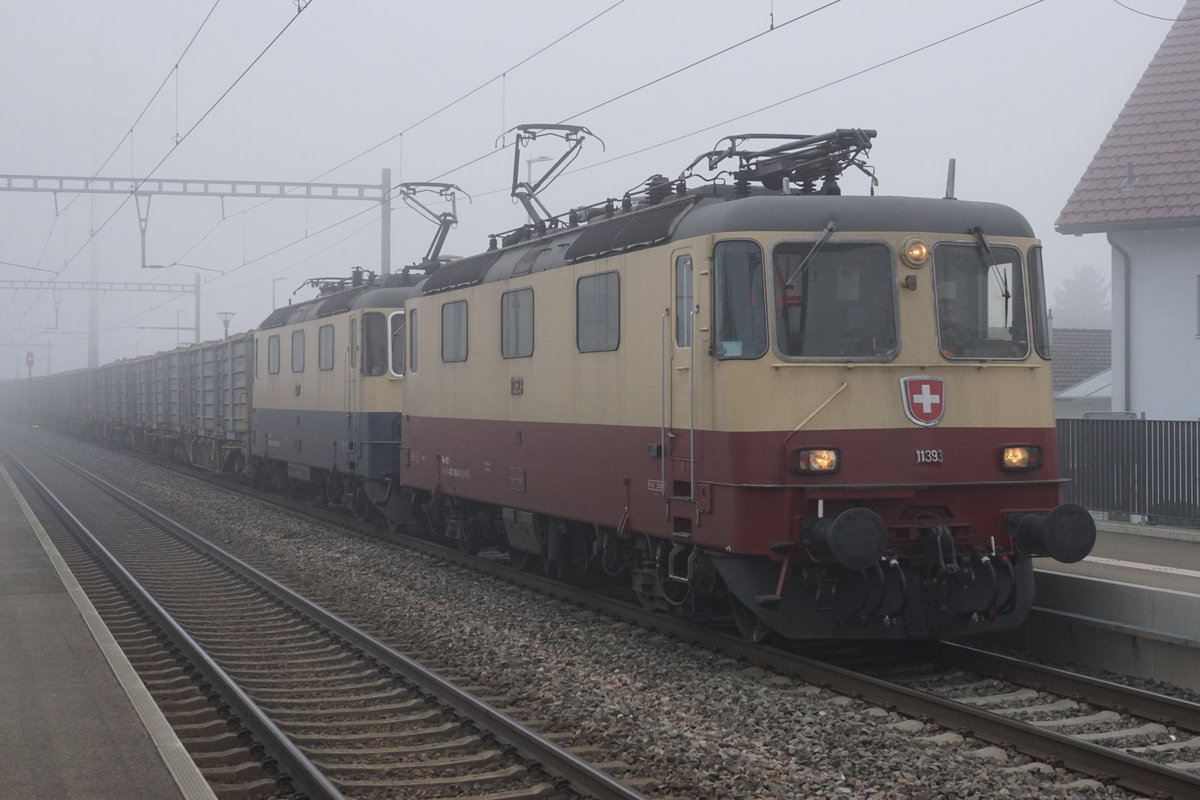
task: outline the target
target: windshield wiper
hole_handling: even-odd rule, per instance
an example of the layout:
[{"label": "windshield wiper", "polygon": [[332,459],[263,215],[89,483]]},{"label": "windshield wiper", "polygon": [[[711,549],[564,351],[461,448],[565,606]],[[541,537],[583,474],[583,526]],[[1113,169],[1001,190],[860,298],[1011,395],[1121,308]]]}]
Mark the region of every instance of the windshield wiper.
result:
[{"label": "windshield wiper", "polygon": [[838,229],[834,222],[830,220],[818,236],[812,247],[798,266],[793,273],[789,276],[785,286],[789,288],[794,288],[794,282],[801,274],[805,270],[812,259],[827,240]]},{"label": "windshield wiper", "polygon": [[999,290],[1004,301],[1004,319],[1005,329],[1009,324],[1009,306],[1011,295],[1008,284],[1008,277],[1006,273],[1002,273],[995,261],[994,255],[984,232],[981,226],[975,226],[969,230],[977,239],[985,255],[985,266],[989,267],[996,279]]}]

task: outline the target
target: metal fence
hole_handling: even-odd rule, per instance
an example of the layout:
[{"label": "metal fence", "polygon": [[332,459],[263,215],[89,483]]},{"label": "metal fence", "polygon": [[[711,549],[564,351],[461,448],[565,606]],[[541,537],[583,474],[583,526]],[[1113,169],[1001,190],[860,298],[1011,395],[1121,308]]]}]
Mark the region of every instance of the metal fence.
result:
[{"label": "metal fence", "polygon": [[1064,488],[1064,501],[1077,503],[1091,510],[1145,518],[1151,522],[1200,526],[1200,421],[1173,421],[1114,419],[1062,419],[1057,422],[1060,471],[1069,481]]}]

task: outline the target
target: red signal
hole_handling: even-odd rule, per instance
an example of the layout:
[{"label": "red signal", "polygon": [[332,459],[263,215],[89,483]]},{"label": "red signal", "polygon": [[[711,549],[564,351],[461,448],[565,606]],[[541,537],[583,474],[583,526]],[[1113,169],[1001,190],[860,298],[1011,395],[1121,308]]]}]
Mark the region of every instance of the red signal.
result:
[{"label": "red signal", "polygon": [[34,355],[33,351],[27,351],[26,360],[27,366],[32,367],[34,362]]}]

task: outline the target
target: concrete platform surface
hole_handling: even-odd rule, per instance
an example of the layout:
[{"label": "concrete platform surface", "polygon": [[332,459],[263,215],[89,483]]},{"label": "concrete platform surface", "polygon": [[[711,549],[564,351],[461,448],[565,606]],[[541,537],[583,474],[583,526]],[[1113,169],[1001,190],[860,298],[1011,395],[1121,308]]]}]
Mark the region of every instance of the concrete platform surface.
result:
[{"label": "concrete platform surface", "polygon": [[0,463],[0,761],[0,800],[71,798],[172,799],[214,798],[211,790],[162,715],[28,507],[5,467]]}]

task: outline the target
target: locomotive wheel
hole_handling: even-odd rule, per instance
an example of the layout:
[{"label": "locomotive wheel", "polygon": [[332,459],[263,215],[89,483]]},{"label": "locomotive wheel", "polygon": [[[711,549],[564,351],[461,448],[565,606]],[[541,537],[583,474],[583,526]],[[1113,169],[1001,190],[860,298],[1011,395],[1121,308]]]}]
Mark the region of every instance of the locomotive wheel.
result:
[{"label": "locomotive wheel", "polygon": [[461,551],[469,555],[477,555],[482,545],[482,538],[479,532],[470,523],[463,526],[460,532],[460,538],[454,539],[455,546]]},{"label": "locomotive wheel", "polygon": [[518,571],[527,571],[536,566],[539,556],[524,550],[510,547],[508,550],[508,557],[512,568]]},{"label": "locomotive wheel", "polygon": [[370,515],[371,505],[364,488],[359,483],[353,490],[351,502],[351,514],[358,522],[366,521]]},{"label": "locomotive wheel", "polygon": [[758,644],[768,642],[775,636],[775,632],[766,625],[755,613],[736,597],[730,597],[730,604],[731,613],[735,624],[742,637],[751,643]]}]

